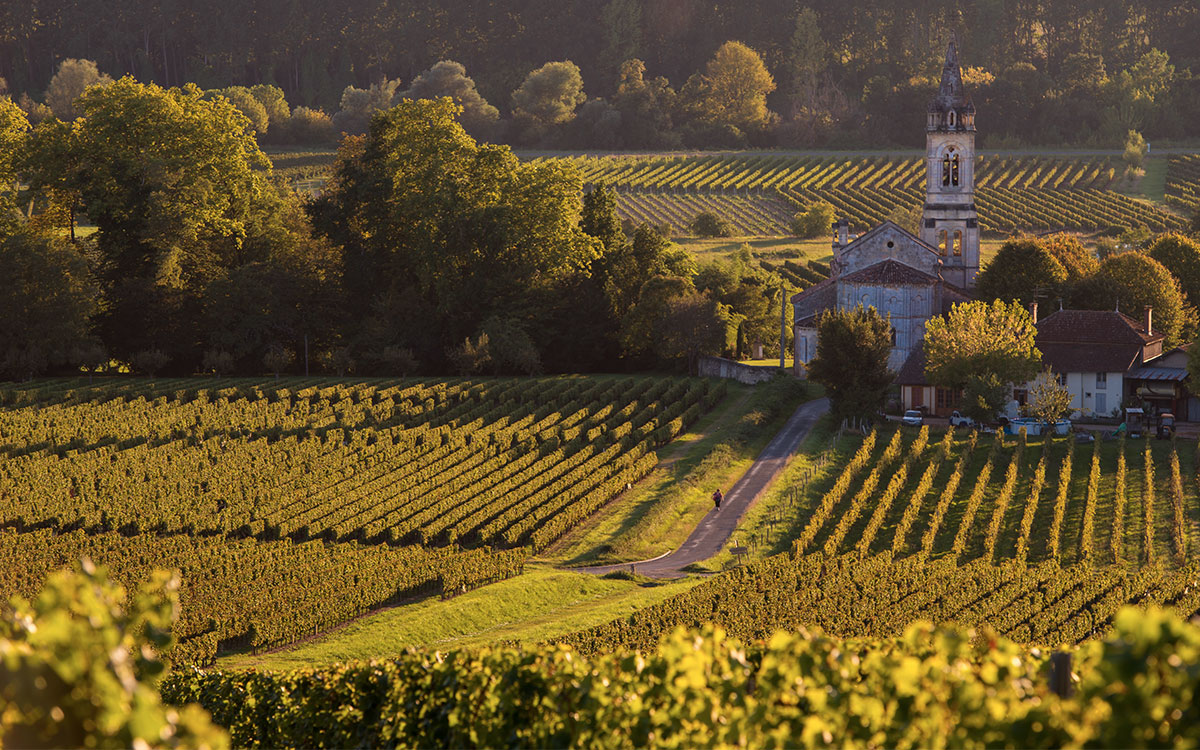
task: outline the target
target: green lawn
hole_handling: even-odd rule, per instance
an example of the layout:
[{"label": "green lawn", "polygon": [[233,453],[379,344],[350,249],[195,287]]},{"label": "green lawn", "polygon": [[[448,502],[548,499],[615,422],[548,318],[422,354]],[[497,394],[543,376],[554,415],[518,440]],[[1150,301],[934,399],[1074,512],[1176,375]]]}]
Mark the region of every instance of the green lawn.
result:
[{"label": "green lawn", "polygon": [[696,577],[670,582],[642,582],[536,567],[523,575],[472,591],[451,600],[430,599],[378,611],[322,636],[289,649],[256,655],[234,654],[218,659],[217,669],[289,669],[393,656],[412,646],[443,650],[514,642],[537,643],[616,619],[684,591],[700,581]]}]

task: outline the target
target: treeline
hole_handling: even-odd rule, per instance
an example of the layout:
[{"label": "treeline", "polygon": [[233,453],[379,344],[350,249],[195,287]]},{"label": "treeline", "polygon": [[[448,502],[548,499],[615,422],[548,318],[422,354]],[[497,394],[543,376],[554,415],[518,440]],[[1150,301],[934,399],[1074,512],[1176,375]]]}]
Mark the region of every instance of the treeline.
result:
[{"label": "treeline", "polygon": [[0,97],[0,341],[0,377],[23,379],[44,373],[128,369],[147,374],[325,372],[400,375],[454,373],[473,374],[602,371],[693,365],[702,354],[747,353],[758,343],[777,354],[781,287],[748,253],[701,266],[646,225],[627,235],[616,213],[616,195],[600,186],[583,195],[580,174],[566,163],[523,163],[505,146],[479,145],[457,122],[462,110],[449,99],[406,101],[374,115],[368,135],[346,139],[323,196],[313,202],[275,184],[248,118],[226,96],[211,96],[194,86],[168,90],[126,78],[88,89],[72,103],[78,117],[71,124],[51,116],[33,127],[14,102]]},{"label": "treeline", "polygon": [[921,114],[937,82],[948,32],[958,33],[966,80],[977,105],[985,147],[1066,143],[1116,146],[1130,128],[1157,139],[1190,137],[1200,108],[1197,78],[1200,7],[1194,2],[1081,4],[1068,0],[1005,4],[984,0],[968,3],[873,2],[851,5],[824,0],[769,0],[750,13],[731,0],[632,0],[496,3],[348,3],[332,8],[312,0],[298,0],[282,8],[262,2],[205,4],[189,0],[167,6],[135,0],[118,4],[85,1],[11,4],[0,13],[0,72],[14,97],[45,104],[51,81],[62,59],[94,60],[102,72],[176,87],[192,81],[207,89],[277,86],[288,102],[319,122],[310,138],[366,127],[360,113],[391,105],[400,96],[453,95],[468,109],[468,129],[481,138],[530,146],[609,149],[669,147],[919,145]]}]

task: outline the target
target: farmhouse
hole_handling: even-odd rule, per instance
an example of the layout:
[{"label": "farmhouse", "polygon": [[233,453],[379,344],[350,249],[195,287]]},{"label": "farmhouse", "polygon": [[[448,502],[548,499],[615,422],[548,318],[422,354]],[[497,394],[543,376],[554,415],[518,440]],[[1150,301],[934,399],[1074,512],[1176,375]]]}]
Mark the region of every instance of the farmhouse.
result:
[{"label": "farmhouse", "polygon": [[817,319],[824,310],[872,306],[891,319],[893,327],[890,366],[899,371],[916,353],[924,336],[925,321],[947,311],[952,304],[969,299],[980,264],[978,219],[974,199],[975,109],[964,89],[955,40],[949,43],[938,92],[927,109],[926,197],[919,238],[890,221],[852,238],[848,220],[835,221],[830,278],[793,296],[797,373],[803,376],[803,364],[816,354]]}]

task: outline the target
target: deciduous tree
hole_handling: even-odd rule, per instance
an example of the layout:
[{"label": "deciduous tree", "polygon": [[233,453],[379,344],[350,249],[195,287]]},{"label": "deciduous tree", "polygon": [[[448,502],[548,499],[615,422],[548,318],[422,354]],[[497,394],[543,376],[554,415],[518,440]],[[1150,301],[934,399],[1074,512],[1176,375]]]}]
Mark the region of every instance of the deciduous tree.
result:
[{"label": "deciduous tree", "polygon": [[374,116],[368,137],[345,144],[326,191],[312,208],[318,228],[345,251],[345,283],[351,320],[390,338],[371,342],[375,351],[391,344],[410,347],[421,362],[435,369],[446,360],[446,348],[475,334],[491,315],[519,321],[537,342],[550,335],[548,311],[559,301],[564,282],[587,269],[599,253],[599,242],[579,229],[581,181],[577,172],[566,164],[521,162],[507,147],[476,144],[457,120],[458,107],[445,98],[436,100],[402,100],[396,107]]},{"label": "deciduous tree", "polygon": [[1016,300],[1025,305],[1037,300],[1053,299],[1062,295],[1068,276],[1066,268],[1044,244],[1032,238],[1020,238],[1007,241],[977,276],[976,283],[980,298],[987,300]]},{"label": "deciduous tree", "polygon": [[1149,249],[1150,257],[1162,264],[1176,278],[1187,301],[1194,307],[1200,304],[1200,243],[1188,237],[1178,234],[1167,234],[1156,239]]},{"label": "deciduous tree", "polygon": [[97,64],[93,60],[79,59],[65,59],[60,63],[56,73],[50,80],[45,96],[45,102],[56,118],[68,122],[73,120],[82,113],[76,108],[75,103],[88,87],[95,85],[106,85],[112,82],[112,78],[98,70]]},{"label": "deciduous tree", "polygon": [[1101,263],[1098,272],[1077,286],[1073,299],[1074,304],[1085,309],[1108,310],[1118,309],[1136,318],[1147,307],[1152,307],[1154,330],[1166,334],[1166,347],[1176,346],[1183,341],[1187,319],[1180,283],[1165,266],[1145,253],[1131,251],[1110,256]]},{"label": "deciduous tree", "polygon": [[1024,410],[1027,415],[1046,423],[1052,423],[1064,417],[1071,412],[1072,396],[1069,390],[1059,383],[1055,375],[1048,368],[1039,373],[1031,384],[1028,392],[1029,400]]},{"label": "deciduous tree", "polygon": [[887,367],[891,348],[891,322],[873,307],[864,308],[860,306],[852,310],[827,310],[817,319],[818,339],[816,355],[808,362],[808,377],[825,388],[835,417],[856,422],[870,417],[880,411],[896,374]]},{"label": "deciduous tree", "polygon": [[463,127],[473,136],[480,139],[488,139],[495,136],[499,117],[497,108],[488,103],[478,91],[474,80],[468,76],[464,65],[450,60],[442,60],[417,76],[412,82],[409,88],[397,94],[397,98],[428,99],[449,97],[462,109],[461,120]]},{"label": "deciduous tree", "polygon": [[[931,383],[944,388],[971,388],[983,398],[980,414],[986,422],[1003,406],[1004,400],[1001,394],[1009,384],[1027,382],[1037,373],[1041,362],[1041,354],[1035,343],[1036,330],[1028,311],[1018,302],[995,301],[989,302],[969,302],[954,305],[947,316],[928,320],[924,341],[925,373]],[[999,392],[994,388],[999,383],[1003,390]]]}]

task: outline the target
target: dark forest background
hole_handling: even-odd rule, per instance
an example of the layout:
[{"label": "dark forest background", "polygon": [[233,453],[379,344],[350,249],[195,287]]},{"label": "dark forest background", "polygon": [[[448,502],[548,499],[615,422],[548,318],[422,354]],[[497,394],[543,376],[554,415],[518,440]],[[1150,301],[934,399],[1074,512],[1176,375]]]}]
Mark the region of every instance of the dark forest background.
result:
[{"label": "dark forest background", "polygon": [[[484,98],[508,118],[514,108],[513,93],[531,71],[550,61],[571,60],[580,70],[593,124],[576,132],[497,133],[494,139],[532,145],[578,147],[917,145],[922,133],[911,125],[913,107],[923,105],[941,61],[948,32],[956,31],[980,112],[985,146],[1068,143],[1116,146],[1130,128],[1151,137],[1178,139],[1194,135],[1200,104],[1200,7],[1196,2],[1125,2],[1121,0],[1012,0],[855,2],[772,0],[750,4],[728,0],[559,0],[419,2],[396,0],[16,0],[0,4],[0,72],[15,100],[22,94],[39,100],[63,58],[94,59],[103,73],[171,86],[192,82],[206,89],[267,83],[282,88],[290,104],[337,113],[349,85],[362,89],[399,79],[399,91],[440,60],[461,62]],[[773,117],[748,130],[688,129],[679,111],[669,122],[677,137],[658,139],[603,132],[625,61],[643,60],[647,82],[657,79],[681,94],[728,40],[739,40],[760,54],[775,83],[767,101]]]}]

